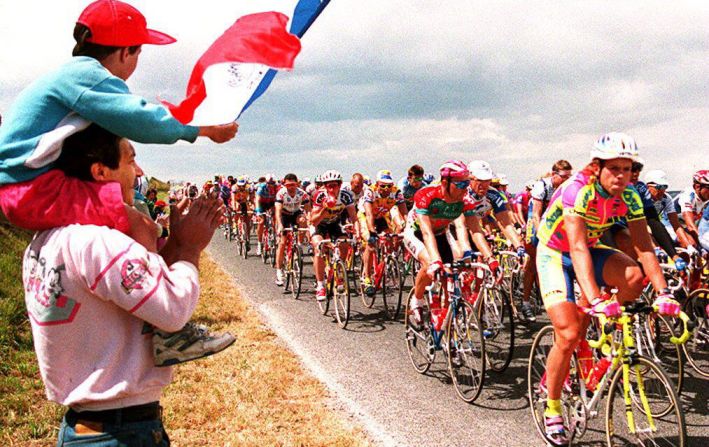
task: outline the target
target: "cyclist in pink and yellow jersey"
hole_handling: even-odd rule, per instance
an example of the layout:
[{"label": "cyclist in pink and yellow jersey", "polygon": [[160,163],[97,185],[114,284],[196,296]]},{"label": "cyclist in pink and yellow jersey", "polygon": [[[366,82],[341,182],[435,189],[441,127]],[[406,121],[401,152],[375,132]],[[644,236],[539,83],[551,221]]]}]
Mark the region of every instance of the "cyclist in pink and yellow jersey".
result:
[{"label": "cyclist in pink and yellow jersey", "polygon": [[[569,370],[570,358],[586,331],[590,319],[577,309],[572,281],[577,280],[582,292],[579,304],[586,307],[590,304],[594,312],[612,316],[619,316],[621,303],[635,300],[641,293],[644,275],[637,263],[621,251],[600,245],[598,241],[605,230],[622,218],[626,218],[634,248],[639,254],[638,258],[658,294],[655,302],[663,314],[674,315],[679,314],[679,306],[670,293],[655,255],[638,193],[629,185],[632,163],[638,156],[637,145],[630,136],[620,133],[610,133],[598,139],[591,152],[591,163],[584,169],[563,183],[552,196],[549,206],[542,217],[537,233],[539,240],[536,260],[542,297],[555,330],[554,345],[549,353],[546,370],[547,406],[545,413],[546,439],[551,446],[569,445],[568,429],[561,414],[561,388]],[[616,285],[620,303],[601,291],[601,286]]]}]

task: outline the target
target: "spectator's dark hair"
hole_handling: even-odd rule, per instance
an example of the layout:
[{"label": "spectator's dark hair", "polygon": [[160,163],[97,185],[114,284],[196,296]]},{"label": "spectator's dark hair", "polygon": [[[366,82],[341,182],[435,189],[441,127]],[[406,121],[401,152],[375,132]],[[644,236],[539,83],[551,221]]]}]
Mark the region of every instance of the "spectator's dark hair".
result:
[{"label": "spectator's dark hair", "polygon": [[54,165],[68,176],[75,177],[85,181],[94,181],[91,171],[91,166],[95,163],[100,163],[111,169],[117,169],[120,162],[120,137],[92,123],[89,127],[68,137],[63,143],[61,154]]},{"label": "spectator's dark hair", "polygon": [[[101,61],[111,54],[124,47],[108,46],[88,42],[87,39],[91,37],[92,33],[88,27],[82,24],[77,23],[74,28],[73,37],[76,43],[72,51],[72,56],[87,56]],[[134,54],[140,47],[140,45],[128,47],[130,54]]]},{"label": "spectator's dark hair", "polygon": [[561,159],[556,162],[552,167],[552,172],[568,171],[572,170],[572,166],[567,160]]},{"label": "spectator's dark hair", "polygon": [[292,181],[297,182],[298,180],[297,175],[293,173],[289,173],[284,177],[284,181]]},{"label": "spectator's dark hair", "polygon": [[146,197],[151,194],[155,194],[157,197],[158,192],[156,188],[149,188],[146,193]]},{"label": "spectator's dark hair", "polygon": [[423,176],[424,172],[424,168],[421,166],[416,164],[412,166],[411,166],[408,171],[408,176],[411,177],[418,177]]},{"label": "spectator's dark hair", "polygon": [[266,182],[266,177],[264,176],[258,178],[258,183],[262,183]]}]

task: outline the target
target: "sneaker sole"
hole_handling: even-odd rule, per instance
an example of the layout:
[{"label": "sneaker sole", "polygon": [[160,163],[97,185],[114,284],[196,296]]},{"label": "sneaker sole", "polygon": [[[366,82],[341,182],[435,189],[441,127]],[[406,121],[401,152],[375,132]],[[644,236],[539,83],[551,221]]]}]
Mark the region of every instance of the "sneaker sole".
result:
[{"label": "sneaker sole", "polygon": [[191,358],[187,360],[182,360],[175,358],[169,359],[158,365],[154,365],[157,367],[165,367],[200,359],[221,352],[225,350],[235,343],[236,337],[232,341],[219,350],[213,351],[208,351],[201,355],[196,357]]}]

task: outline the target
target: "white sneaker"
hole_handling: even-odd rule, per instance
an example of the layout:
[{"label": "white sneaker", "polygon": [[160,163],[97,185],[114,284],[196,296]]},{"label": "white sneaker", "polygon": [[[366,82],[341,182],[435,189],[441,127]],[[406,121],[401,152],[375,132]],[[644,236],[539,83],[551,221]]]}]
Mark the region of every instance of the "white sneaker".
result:
[{"label": "white sneaker", "polygon": [[257,246],[257,251],[256,255],[259,256],[261,256],[262,252],[262,244],[259,242]]},{"label": "white sneaker", "polygon": [[284,282],[283,279],[283,271],[279,269],[277,270],[276,271],[276,280],[275,282],[277,286],[283,286]]},{"label": "white sneaker", "polygon": [[200,358],[220,352],[234,343],[235,337],[228,332],[220,335],[212,335],[205,326],[188,322],[179,332],[169,333],[156,329],[155,327],[152,340],[156,366],[168,366]]}]

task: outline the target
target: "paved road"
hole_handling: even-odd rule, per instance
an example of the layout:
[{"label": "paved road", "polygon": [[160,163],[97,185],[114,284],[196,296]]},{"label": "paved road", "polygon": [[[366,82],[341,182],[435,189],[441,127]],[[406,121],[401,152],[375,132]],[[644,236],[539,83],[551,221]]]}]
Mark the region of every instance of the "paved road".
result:
[{"label": "paved road", "polygon": [[[346,330],[340,329],[331,317],[321,315],[314,300],[312,265],[306,264],[303,295],[297,301],[274,284],[274,271],[255,257],[244,260],[237,257],[235,245],[227,242],[217,232],[208,251],[233,278],[242,293],[264,316],[275,332],[302,358],[305,365],[332,390],[347,410],[359,418],[374,440],[383,445],[440,446],[528,446],[543,445],[535,430],[526,398],[526,360],[534,331],[542,327],[542,322],[529,329],[518,325],[516,357],[504,375],[489,374],[481,395],[473,405],[467,404],[457,399],[441,354],[426,376],[416,373],[410,363],[404,339],[403,322],[382,321],[379,309],[365,309],[358,297],[353,297],[353,316]],[[692,438],[689,445],[709,446],[709,419],[707,383],[693,377],[687,377],[683,399],[687,406],[688,433]],[[597,419],[578,445],[603,445],[604,431]]]}]

